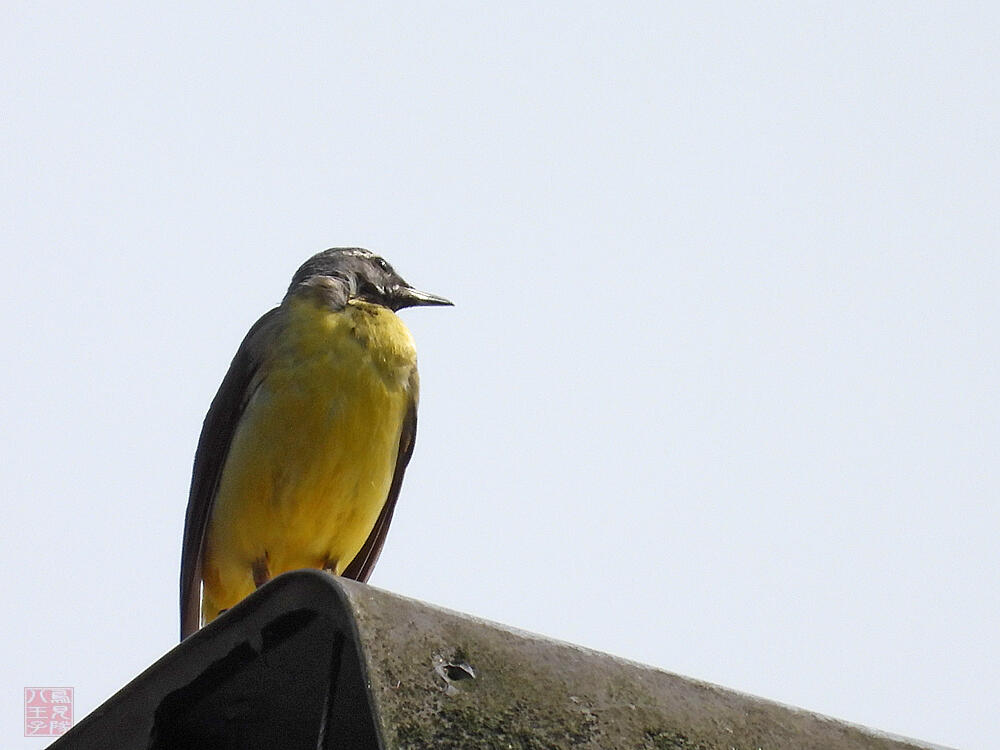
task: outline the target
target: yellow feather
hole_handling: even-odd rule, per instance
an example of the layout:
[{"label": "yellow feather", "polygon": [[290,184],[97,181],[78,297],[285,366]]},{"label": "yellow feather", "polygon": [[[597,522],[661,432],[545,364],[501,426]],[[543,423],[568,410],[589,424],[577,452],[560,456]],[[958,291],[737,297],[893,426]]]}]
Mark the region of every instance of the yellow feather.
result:
[{"label": "yellow feather", "polygon": [[271,576],[303,567],[320,568],[331,562],[338,574],[350,563],[367,539],[386,500],[394,471],[403,419],[416,393],[410,393],[409,382],[416,365],[415,347],[409,331],[391,310],[353,299],[342,312],[331,312],[314,297],[303,295],[286,299],[285,325],[261,369],[259,385],[241,417],[228,453],[207,531],[204,554],[202,620],[208,622],[255,590],[251,566],[266,557]]}]

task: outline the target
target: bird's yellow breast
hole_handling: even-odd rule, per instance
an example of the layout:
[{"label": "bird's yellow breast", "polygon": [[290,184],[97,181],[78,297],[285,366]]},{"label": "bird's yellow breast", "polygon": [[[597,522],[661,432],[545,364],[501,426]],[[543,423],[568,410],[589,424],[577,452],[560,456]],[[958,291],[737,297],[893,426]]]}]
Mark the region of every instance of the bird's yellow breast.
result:
[{"label": "bird's yellow breast", "polygon": [[204,585],[203,616],[206,622],[253,591],[252,565],[264,558],[272,576],[297,568],[331,566],[339,573],[350,563],[367,539],[386,500],[395,467],[403,419],[415,395],[409,389],[416,362],[413,340],[400,319],[387,308],[353,300],[341,311],[333,312],[314,299],[293,297],[286,301],[285,322],[257,377],[259,382],[237,426],[221,477],[206,536],[203,570]]}]

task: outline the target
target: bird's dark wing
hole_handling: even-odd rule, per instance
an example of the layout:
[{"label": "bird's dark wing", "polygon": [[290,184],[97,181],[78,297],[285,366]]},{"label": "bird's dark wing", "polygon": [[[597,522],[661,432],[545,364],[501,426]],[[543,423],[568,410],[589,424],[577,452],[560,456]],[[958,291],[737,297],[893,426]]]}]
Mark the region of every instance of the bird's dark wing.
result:
[{"label": "bird's dark wing", "polygon": [[260,318],[249,331],[238,350],[205,418],[195,457],[183,539],[180,580],[180,604],[181,638],[185,638],[200,627],[200,610],[203,543],[208,522],[232,439],[245,407],[259,383],[258,371],[280,324],[279,308],[275,308]]},{"label": "bird's dark wing", "polygon": [[419,382],[417,373],[415,369],[410,379],[410,404],[403,421],[394,473],[386,501],[369,537],[357,555],[345,569],[342,576],[363,582],[367,581],[378,559],[384,543],[401,487],[405,470],[411,458],[415,442],[417,422],[417,410]]}]

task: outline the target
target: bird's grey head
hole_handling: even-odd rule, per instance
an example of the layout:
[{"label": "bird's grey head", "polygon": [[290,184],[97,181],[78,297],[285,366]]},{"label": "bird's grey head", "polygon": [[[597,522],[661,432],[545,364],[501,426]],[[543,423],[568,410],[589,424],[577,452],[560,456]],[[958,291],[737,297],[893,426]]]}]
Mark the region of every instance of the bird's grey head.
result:
[{"label": "bird's grey head", "polygon": [[331,248],[318,253],[306,261],[297,271],[293,277],[286,296],[306,287],[321,287],[328,298],[335,306],[343,306],[349,299],[359,299],[397,311],[406,307],[429,305],[452,305],[450,301],[442,297],[413,289],[383,258],[368,250],[360,248]]}]

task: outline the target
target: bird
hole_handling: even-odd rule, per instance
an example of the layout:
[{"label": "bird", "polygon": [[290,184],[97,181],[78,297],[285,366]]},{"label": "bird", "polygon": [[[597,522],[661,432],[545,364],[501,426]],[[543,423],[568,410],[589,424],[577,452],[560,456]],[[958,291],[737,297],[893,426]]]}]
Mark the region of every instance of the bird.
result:
[{"label": "bird", "polygon": [[309,258],[296,271],[281,304],[265,313],[250,329],[238,349],[205,417],[195,455],[182,544],[180,579],[181,641],[280,573],[313,567],[362,582],[368,579],[382,549],[415,441],[419,384],[415,344],[397,312],[406,307],[453,305],[448,299],[412,288],[382,257],[364,248],[329,248]]}]

